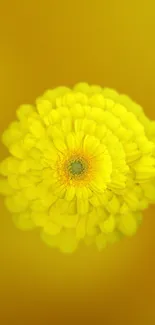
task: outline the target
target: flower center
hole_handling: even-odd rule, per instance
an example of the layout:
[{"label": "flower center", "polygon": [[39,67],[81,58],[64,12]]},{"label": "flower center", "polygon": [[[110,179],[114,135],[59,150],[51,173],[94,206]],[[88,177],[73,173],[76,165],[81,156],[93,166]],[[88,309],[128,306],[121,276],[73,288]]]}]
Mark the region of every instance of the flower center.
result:
[{"label": "flower center", "polygon": [[80,160],[76,160],[72,162],[71,162],[69,167],[69,171],[74,175],[79,175],[83,173],[85,169],[85,167]]},{"label": "flower center", "polygon": [[92,158],[86,155],[81,151],[74,151],[70,153],[61,157],[61,155],[57,163],[57,170],[59,177],[60,182],[65,185],[69,185],[71,184],[74,186],[86,186],[94,177],[95,170],[94,163],[92,160]]}]

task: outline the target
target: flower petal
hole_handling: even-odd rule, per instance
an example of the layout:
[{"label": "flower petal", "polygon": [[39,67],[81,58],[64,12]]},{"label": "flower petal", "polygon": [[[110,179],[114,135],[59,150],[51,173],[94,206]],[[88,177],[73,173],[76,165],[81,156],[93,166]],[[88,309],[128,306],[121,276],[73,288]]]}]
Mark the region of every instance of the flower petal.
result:
[{"label": "flower petal", "polygon": [[56,234],[60,233],[61,227],[56,224],[52,223],[54,222],[49,221],[44,225],[44,229],[45,233],[52,235],[58,235]]},{"label": "flower petal", "polygon": [[23,212],[25,213],[15,214],[13,216],[13,222],[15,223],[16,227],[22,230],[28,230],[32,229],[36,227],[35,224],[31,218],[31,216],[29,212]]},{"label": "flower petal", "polygon": [[66,228],[75,228],[77,224],[78,220],[78,215],[76,214],[74,215],[64,215],[63,220],[63,226]]},{"label": "flower petal", "polygon": [[133,215],[131,214],[127,214],[129,215],[121,215],[119,221],[119,229],[124,235],[128,236],[132,236],[136,232],[137,228],[137,224],[135,219]]},{"label": "flower petal", "polygon": [[74,199],[75,195],[75,187],[73,186],[71,186],[67,188],[66,192],[66,196],[65,196],[67,201],[72,201]]},{"label": "flower petal", "polygon": [[114,231],[116,222],[114,217],[112,214],[108,219],[101,223],[100,224],[100,228],[103,233],[110,233]]},{"label": "flower petal", "polygon": [[85,217],[81,217],[77,225],[76,230],[76,235],[77,239],[80,239],[85,237],[86,231],[86,219]]},{"label": "flower petal", "polygon": [[78,245],[78,241],[75,235],[75,232],[73,230],[67,229],[69,230],[64,230],[61,235],[60,244],[60,250],[65,253],[71,253],[76,250],[76,249]]},{"label": "flower petal", "polygon": [[85,215],[87,214],[89,209],[89,205],[88,200],[77,199],[77,211],[79,215]]}]

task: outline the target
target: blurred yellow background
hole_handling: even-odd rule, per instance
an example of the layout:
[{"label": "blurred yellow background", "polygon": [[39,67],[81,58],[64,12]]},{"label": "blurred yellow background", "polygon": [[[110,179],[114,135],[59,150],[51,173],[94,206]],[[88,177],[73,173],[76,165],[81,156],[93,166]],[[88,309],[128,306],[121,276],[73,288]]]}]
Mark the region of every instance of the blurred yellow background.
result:
[{"label": "blurred yellow background", "polygon": [[[0,134],[14,118],[17,106],[23,103],[33,103],[36,97],[43,93],[45,89],[61,85],[72,85],[80,81],[85,81],[117,89],[121,92],[126,93],[143,106],[147,115],[155,120],[155,106],[154,102],[155,86],[155,5],[153,0],[145,2],[132,0],[128,1],[81,0],[77,1],[67,0],[29,0],[25,1],[15,0],[1,0],[0,5],[0,97],[1,101]],[[74,255],[66,256],[48,247],[41,242],[38,232],[23,232],[16,229],[11,221],[11,217],[4,207],[2,199],[0,205],[1,216],[0,223],[0,325],[13,325],[84,324],[154,325],[155,319],[155,208],[151,208],[146,212],[143,224],[136,236],[130,239],[126,239],[100,253],[94,248],[81,247]],[[0,159],[4,158],[7,153],[6,149],[0,144]]]}]

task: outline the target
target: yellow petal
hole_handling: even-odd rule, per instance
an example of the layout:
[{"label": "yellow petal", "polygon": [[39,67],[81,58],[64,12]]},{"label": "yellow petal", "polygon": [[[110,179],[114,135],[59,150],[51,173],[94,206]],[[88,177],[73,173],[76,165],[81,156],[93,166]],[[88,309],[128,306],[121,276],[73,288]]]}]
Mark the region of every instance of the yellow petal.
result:
[{"label": "yellow petal", "polygon": [[39,120],[34,119],[30,119],[30,130],[33,135],[37,138],[40,138],[44,136],[45,134],[45,130],[42,124]]},{"label": "yellow petal", "polygon": [[102,108],[98,107],[97,108],[95,104],[95,107],[93,107],[89,114],[89,117],[97,122],[97,124],[100,123],[104,124],[105,118],[105,113]]},{"label": "yellow petal", "polygon": [[120,189],[124,189],[125,187],[126,176],[120,173],[120,171],[116,170],[114,170],[111,175],[111,183],[109,187],[114,190],[117,189],[115,190]]},{"label": "yellow petal", "polygon": [[81,188],[82,198],[85,200],[87,200],[90,194],[89,189],[88,191],[87,187],[83,187]]},{"label": "yellow petal", "polygon": [[11,127],[11,126],[3,132],[2,137],[2,141],[5,146],[10,147],[10,145],[16,142],[21,139],[22,134],[19,128],[19,125],[17,121],[17,126],[15,127]]},{"label": "yellow petal", "polygon": [[97,178],[96,176],[94,180],[90,182],[89,186],[93,193],[93,191],[100,193],[104,193],[104,192],[106,189],[106,185],[103,179],[101,178],[103,177],[98,176]]},{"label": "yellow petal", "polygon": [[18,109],[16,113],[17,116],[19,120],[21,120],[28,117],[29,116],[34,112],[34,107],[31,105],[24,104],[26,105],[21,105]]},{"label": "yellow petal", "polygon": [[17,214],[13,215],[13,222],[15,223],[16,227],[17,227],[22,230],[27,230],[35,228],[35,225],[32,219],[31,220],[31,216],[29,212],[24,212],[26,213]]},{"label": "yellow petal", "polygon": [[54,184],[51,186],[51,190],[53,191],[54,195],[60,198],[63,198],[65,195],[66,191],[66,187],[64,185]]},{"label": "yellow petal", "polygon": [[120,214],[124,214],[125,215],[129,213],[129,206],[125,203],[123,203],[120,209]]},{"label": "yellow petal", "polygon": [[145,183],[141,185],[144,191],[145,196],[151,201],[154,202],[155,200],[155,184],[151,183]]},{"label": "yellow petal", "polygon": [[62,138],[62,139],[64,138],[64,134],[60,128],[60,126],[58,127],[54,125],[50,125],[47,130],[47,132],[48,136],[52,138],[52,139],[57,138]]},{"label": "yellow petal", "polygon": [[27,160],[22,160],[19,166],[19,172],[20,174],[24,174],[30,170],[30,167]]},{"label": "yellow petal", "polygon": [[68,210],[68,214],[72,214],[73,215],[77,213],[77,204],[75,199],[69,203]]},{"label": "yellow petal", "polygon": [[[58,107],[57,110],[59,114],[63,119],[68,118],[70,118],[70,111],[68,107],[63,107],[65,106],[61,107]],[[62,101],[62,97],[58,99],[59,102]]]},{"label": "yellow petal", "polygon": [[85,215],[87,214],[89,209],[89,205],[88,200],[77,199],[77,210],[79,215]]},{"label": "yellow petal", "polygon": [[81,239],[85,237],[86,231],[86,219],[85,217],[81,217],[81,218],[78,223],[76,229],[76,237],[79,239]]},{"label": "yellow petal", "polygon": [[103,94],[105,98],[111,99],[115,100],[114,101],[118,99],[119,95],[115,90],[108,88],[104,88],[103,90]]},{"label": "yellow petal", "polygon": [[84,239],[85,244],[88,246],[92,245],[94,243],[95,239],[95,237],[93,236],[86,236]]},{"label": "yellow petal", "polygon": [[13,188],[11,189],[16,189],[16,190],[20,188],[18,176],[15,174],[11,174],[13,175],[9,175],[8,178],[8,184]]},{"label": "yellow petal", "polygon": [[122,215],[120,216],[119,225],[119,229],[124,235],[128,236],[132,236],[136,232],[137,228],[137,224],[135,219],[133,215],[131,214],[127,214],[129,215]]},{"label": "yellow petal", "polygon": [[67,93],[67,94],[63,96],[63,105],[65,106],[69,106],[71,109],[76,102],[76,99],[73,93],[71,92],[69,93]]},{"label": "yellow petal", "polygon": [[95,133],[96,137],[100,139],[101,140],[105,137],[107,130],[107,129],[105,125],[101,125],[103,126],[97,126]]},{"label": "yellow petal", "polygon": [[95,235],[96,234],[96,230],[95,226],[97,225],[98,220],[98,216],[96,212],[97,211],[93,211],[88,217],[87,224],[87,234],[91,236]]},{"label": "yellow petal", "polygon": [[142,137],[138,137],[137,142],[138,145],[143,154],[147,154],[152,153],[155,148],[155,143],[150,141],[147,141],[149,140],[145,137],[147,136],[140,136]]},{"label": "yellow petal", "polygon": [[[77,119],[79,118],[75,119],[74,124],[74,126],[76,134],[77,134],[78,131],[78,133],[82,132],[83,124],[83,120],[81,119]],[[83,134],[84,136],[84,133]]]},{"label": "yellow petal", "polygon": [[115,222],[116,224],[114,216],[111,215],[108,219],[101,223],[100,224],[100,228],[102,232],[106,233],[110,233],[114,231],[115,227]]},{"label": "yellow petal", "polygon": [[27,208],[29,203],[27,199],[20,193],[16,194],[16,195],[11,197],[7,197],[5,200],[5,205],[6,203],[7,208],[10,212],[17,213],[24,212]]},{"label": "yellow petal", "polygon": [[46,91],[45,92],[43,96],[43,98],[48,99],[50,102],[55,103],[55,102],[57,98],[66,94],[71,91],[69,88],[63,86],[59,86],[61,87],[58,87],[54,89],[50,89]]},{"label": "yellow petal", "polygon": [[52,105],[50,101],[49,100],[41,99],[43,98],[38,98],[36,101],[36,108],[39,113],[41,117],[48,116],[48,115],[52,108]]},{"label": "yellow petal", "polygon": [[64,118],[62,121],[62,129],[65,134],[70,133],[72,130],[72,122],[71,118]]},{"label": "yellow petal", "polygon": [[71,132],[67,134],[66,139],[67,144],[68,148],[72,150],[76,149],[77,145],[76,140],[76,138],[73,132],[71,134]]},{"label": "yellow petal", "polygon": [[19,185],[21,188],[28,187],[32,185],[32,181],[28,178],[28,175],[27,177],[23,175],[21,175],[18,177],[18,181]]},{"label": "yellow petal", "polygon": [[43,165],[40,163],[42,162],[35,159],[29,158],[26,160],[27,166],[30,168],[28,169],[35,170],[42,170],[43,169]]},{"label": "yellow petal", "polygon": [[13,189],[10,185],[8,181],[5,179],[0,179],[0,194],[7,195],[12,195],[14,193]]},{"label": "yellow petal", "polygon": [[95,155],[96,151],[96,150],[100,144],[100,143],[99,139],[95,138],[94,136],[86,135],[85,139],[84,140],[83,147],[86,152],[90,153]]},{"label": "yellow petal", "polygon": [[47,222],[48,218],[49,218],[48,213],[38,212],[32,212],[31,215],[31,217],[36,226],[40,227],[44,227]]},{"label": "yellow petal", "polygon": [[47,196],[42,199],[43,205],[48,208],[55,202],[56,202],[57,198],[58,197],[50,193],[48,193]]},{"label": "yellow petal", "polygon": [[35,148],[31,148],[29,152],[29,156],[32,157],[32,158],[37,160],[41,159],[42,155],[41,151],[39,149]]},{"label": "yellow petal", "polygon": [[22,146],[21,142],[17,143],[15,143],[10,146],[9,150],[11,154],[17,158],[22,159],[26,157],[26,153],[23,147]]},{"label": "yellow petal", "polygon": [[80,92],[76,93],[75,94],[76,102],[82,104],[82,108],[83,107],[88,103],[88,99],[86,95],[82,93],[78,93]]},{"label": "yellow petal", "polygon": [[94,135],[96,128],[96,122],[92,120],[84,119],[83,122],[82,127],[82,131],[86,134]]},{"label": "yellow petal", "polygon": [[95,207],[99,207],[101,205],[100,202],[96,196],[92,196],[89,200],[90,203]]},{"label": "yellow petal", "polygon": [[58,111],[59,110],[52,109],[49,114],[48,117],[48,121],[49,119],[50,124],[58,123],[59,122],[61,117]]},{"label": "yellow petal", "polygon": [[41,174],[44,181],[45,180],[48,179],[46,180],[53,179],[53,170],[50,168],[45,168],[47,169],[43,169]]},{"label": "yellow petal", "polygon": [[73,104],[70,111],[71,111],[71,116],[72,114],[73,118],[83,118],[85,113],[82,105],[78,103],[74,103],[76,104]]},{"label": "yellow petal", "polygon": [[88,188],[83,186],[84,187],[77,187],[76,190],[76,197],[79,199],[83,199],[84,200],[88,199],[88,198],[91,194],[91,192]]},{"label": "yellow petal", "polygon": [[142,181],[148,180],[155,177],[155,159],[149,155],[148,156],[144,156],[132,167],[135,169],[136,173],[136,179],[141,182]]},{"label": "yellow petal", "polygon": [[104,234],[99,234],[96,238],[96,244],[99,250],[100,251],[105,248],[107,243],[106,238]]},{"label": "yellow petal", "polygon": [[63,151],[67,150],[67,148],[64,142],[61,138],[54,138],[53,141],[54,144],[56,149],[57,149],[61,152],[65,152]]},{"label": "yellow petal", "polygon": [[67,228],[75,228],[77,224],[78,220],[78,215],[76,214],[74,215],[65,215],[63,219],[63,226]]},{"label": "yellow petal", "polygon": [[59,234],[53,236],[43,231],[41,234],[41,237],[44,242],[48,245],[52,247],[59,247],[61,238],[61,233],[57,233]]},{"label": "yellow petal", "polygon": [[86,83],[83,82],[82,84],[82,82],[77,84],[74,86],[74,91],[78,92],[82,93],[81,92],[86,94],[90,92],[90,86]]},{"label": "yellow petal", "polygon": [[73,186],[71,186],[67,188],[66,192],[66,196],[65,196],[67,201],[72,201],[74,199],[75,195],[75,187]]},{"label": "yellow petal", "polygon": [[74,231],[70,229],[68,229],[64,230],[61,234],[60,243],[60,250],[65,253],[71,253],[76,250],[76,249],[78,245],[78,241],[75,235],[75,232]]},{"label": "yellow petal", "polygon": [[107,238],[108,243],[111,243],[112,244],[120,240],[121,236],[119,232],[116,230],[112,231],[114,232],[108,233]]},{"label": "yellow petal", "polygon": [[45,232],[51,235],[58,235],[56,234],[60,233],[61,227],[57,225],[50,221],[49,221],[45,224],[44,228],[44,232]]},{"label": "yellow petal", "polygon": [[43,204],[42,200],[38,199],[33,201],[32,202],[31,207],[32,211],[39,212],[43,212],[47,209],[46,208]]},{"label": "yellow petal", "polygon": [[115,196],[117,195],[113,195],[112,199],[111,199],[106,208],[107,208],[108,211],[113,214],[117,214],[119,212],[120,206],[119,198],[117,197]]},{"label": "yellow petal", "polygon": [[54,207],[58,212],[59,213],[63,214],[67,213],[69,207],[69,203],[64,199],[57,199],[57,200],[54,205]]},{"label": "yellow petal", "polygon": [[135,161],[139,158],[141,157],[141,153],[139,149],[138,148],[136,143],[132,142],[133,143],[125,143],[124,146],[125,151],[126,155],[127,162],[130,163]]},{"label": "yellow petal", "polygon": [[23,191],[22,191],[25,197],[29,200],[33,200],[37,198],[38,197],[37,188],[35,185],[31,186],[23,189]]},{"label": "yellow petal", "polygon": [[129,207],[132,211],[137,211],[135,210],[139,209],[139,200],[134,191],[134,188],[133,190],[129,190],[125,193],[124,198],[124,200]]}]

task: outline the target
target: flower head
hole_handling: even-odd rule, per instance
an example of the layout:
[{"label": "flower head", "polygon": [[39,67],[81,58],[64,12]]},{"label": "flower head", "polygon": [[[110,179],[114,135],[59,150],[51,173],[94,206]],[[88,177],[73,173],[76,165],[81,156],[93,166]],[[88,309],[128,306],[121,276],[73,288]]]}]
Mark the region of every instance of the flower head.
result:
[{"label": "flower head", "polygon": [[13,122],[2,136],[3,143],[9,148],[10,156],[1,162],[0,169],[1,176],[0,185],[0,192],[5,195],[5,202],[8,209],[13,215],[14,223],[21,229],[41,228],[41,236],[48,245],[59,247],[61,251],[72,252],[83,239],[87,244],[95,242],[99,249],[104,248],[108,242],[115,242],[124,235],[129,236],[133,235],[141,222],[142,216],[141,212],[151,203],[155,201],[155,123],[146,117],[141,107],[126,96],[109,89],[103,89],[97,86],[90,86],[84,83],[76,85],[73,89],[62,87],[47,91],[44,95],[36,100],[35,106],[23,105],[17,110],[18,121]]}]

